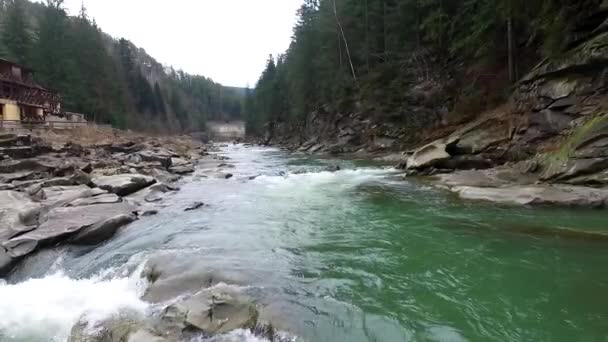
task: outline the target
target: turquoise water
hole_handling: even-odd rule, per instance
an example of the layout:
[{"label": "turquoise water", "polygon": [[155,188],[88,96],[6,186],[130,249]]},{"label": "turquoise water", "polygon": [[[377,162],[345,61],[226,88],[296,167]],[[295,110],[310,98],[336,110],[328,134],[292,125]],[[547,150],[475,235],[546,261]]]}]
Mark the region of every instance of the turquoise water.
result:
[{"label": "turquoise water", "polygon": [[[50,275],[60,272],[86,294],[117,286],[117,298],[122,298],[124,288],[115,285],[121,279],[136,274],[135,268],[150,257],[161,254],[179,260],[196,263],[199,268],[233,280],[258,302],[264,318],[271,320],[277,327],[309,341],[608,341],[608,242],[588,238],[562,237],[546,230],[555,228],[608,232],[608,213],[601,211],[583,211],[505,207],[479,202],[464,202],[421,181],[404,181],[393,170],[361,161],[319,159],[287,154],[278,150],[229,146],[222,151],[235,165],[232,180],[205,178],[188,182],[180,192],[166,200],[171,204],[156,217],[144,218],[128,227],[112,240],[95,250],[65,249],[46,254],[25,265],[12,279],[13,285],[0,285],[0,295],[9,293],[26,296],[31,289],[30,277],[42,277],[40,286],[53,286],[57,281]],[[71,322],[60,321],[55,328],[44,326],[38,335],[53,334],[61,341],[61,330]],[[185,213],[182,209],[194,201],[203,201],[210,206],[202,210]],[[37,311],[50,315],[62,307],[43,302]],[[337,173],[322,172],[325,166],[338,163],[343,169]],[[72,293],[63,293],[62,301],[77,297]],[[0,331],[8,319],[0,313]],[[231,340],[244,341],[252,338],[232,336]],[[136,305],[125,299],[115,305]],[[12,341],[21,341],[15,329]],[[254,180],[247,179],[253,175],[262,175]]]}]

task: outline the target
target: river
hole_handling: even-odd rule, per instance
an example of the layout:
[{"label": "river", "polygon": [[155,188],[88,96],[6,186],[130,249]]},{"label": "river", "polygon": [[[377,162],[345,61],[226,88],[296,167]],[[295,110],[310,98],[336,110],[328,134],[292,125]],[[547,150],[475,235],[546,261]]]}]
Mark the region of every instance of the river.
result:
[{"label": "river", "polygon": [[[8,281],[0,285],[0,340],[13,342],[66,341],[71,328],[83,313],[100,319],[124,307],[146,312],[152,306],[139,298],[147,285],[138,277],[146,260],[157,255],[169,256],[174,260],[195,263],[201,269],[232,280],[256,300],[265,316],[278,327],[299,337],[297,341],[604,341],[608,336],[608,243],[532,234],[548,226],[590,230],[608,230],[607,213],[600,211],[513,208],[475,202],[463,202],[420,181],[404,181],[391,168],[364,161],[317,159],[302,155],[291,155],[277,149],[237,146],[223,147],[221,152],[235,165],[233,179],[195,178],[183,185],[182,190],[166,200],[170,204],[156,216],[143,218],[122,230],[116,237],[96,249],[63,248],[45,251],[21,264]],[[224,341],[258,341],[243,331],[227,335]],[[185,213],[184,208],[197,200],[209,206]],[[330,165],[340,164],[342,170],[334,173],[321,170]],[[251,175],[262,175],[249,181]]]}]

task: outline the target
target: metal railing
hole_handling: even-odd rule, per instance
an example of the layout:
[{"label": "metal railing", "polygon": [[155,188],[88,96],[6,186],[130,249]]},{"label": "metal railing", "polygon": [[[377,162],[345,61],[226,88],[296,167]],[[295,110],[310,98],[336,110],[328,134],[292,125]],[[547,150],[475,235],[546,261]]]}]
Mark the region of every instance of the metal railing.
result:
[{"label": "metal railing", "polygon": [[13,120],[0,120],[0,129],[70,129],[84,127],[88,126],[90,123],[86,121],[35,121]]}]

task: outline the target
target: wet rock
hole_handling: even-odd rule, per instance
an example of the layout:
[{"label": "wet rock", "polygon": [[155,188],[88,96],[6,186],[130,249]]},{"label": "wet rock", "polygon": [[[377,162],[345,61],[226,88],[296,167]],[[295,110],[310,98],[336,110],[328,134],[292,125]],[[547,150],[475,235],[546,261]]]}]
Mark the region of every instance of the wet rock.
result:
[{"label": "wet rock", "polygon": [[158,215],[159,211],[157,210],[147,210],[140,215],[143,217],[148,217]]},{"label": "wet rock", "polygon": [[259,314],[255,306],[250,300],[227,285],[219,285],[212,288],[206,289],[187,299],[169,306],[163,313],[162,318],[163,323],[169,326],[197,329],[208,334],[217,334],[226,333],[238,329],[253,329],[256,325]]},{"label": "wet rock", "polygon": [[222,283],[236,283],[235,279],[231,279],[220,273],[215,272],[195,260],[184,260],[169,254],[152,257],[146,264],[142,272],[141,277],[147,279],[149,284],[142,299],[148,302],[155,303],[161,303],[185,295],[192,295],[204,288],[210,287]]},{"label": "wet rock", "polygon": [[70,240],[71,243],[77,245],[84,245],[91,246],[99,244],[113,237],[120,228],[137,220],[137,216],[131,213],[117,216],[92,225],[81,230],[73,237]]},{"label": "wet rock", "polygon": [[[128,340],[125,342],[169,342],[171,341],[167,339],[166,338],[155,335],[150,332],[146,330],[141,329],[130,335]],[[177,341],[175,340],[170,340],[172,341]]]},{"label": "wet rock", "polygon": [[16,235],[35,229],[36,219],[41,206],[31,200],[27,194],[21,192],[11,191],[0,191],[0,243],[11,238]]},{"label": "wet rock", "polygon": [[173,174],[167,171],[163,170],[156,169],[152,169],[147,172],[146,173],[158,180],[158,181],[162,183],[169,184],[177,182],[181,179],[180,175]]},{"label": "wet rock", "polygon": [[341,167],[338,165],[329,165],[331,166],[327,166],[324,170],[328,172],[336,172],[341,170]]},{"label": "wet rock", "polygon": [[202,202],[196,202],[192,204],[183,210],[186,212],[191,211],[193,211],[199,209],[205,206],[206,205]]},{"label": "wet rock", "polygon": [[221,178],[229,179],[233,177],[233,174],[229,173],[225,173],[227,174],[223,174],[222,173]]},{"label": "wet rock", "polygon": [[92,184],[100,188],[116,194],[120,196],[125,196],[129,195],[156,183],[156,181],[153,177],[137,174],[121,174],[123,175],[108,176],[96,177],[92,179]]},{"label": "wet rock", "polygon": [[124,215],[130,215],[135,211],[134,207],[125,203],[118,203],[114,204],[104,204],[76,207],[64,207],[54,208],[40,218],[41,224],[35,229],[11,239],[3,244],[12,257],[21,257],[31,253],[40,248],[63,240],[93,226],[98,225],[110,224],[112,220]]},{"label": "wet rock", "polygon": [[86,315],[80,318],[78,322],[72,328],[68,342],[130,342],[133,335],[142,330],[142,319],[138,313],[124,310],[117,314],[104,320],[92,322],[87,319]]},{"label": "wet rock", "polygon": [[498,203],[524,205],[540,205],[591,208],[604,208],[608,203],[608,189],[596,189],[592,188],[562,185],[538,185],[536,186],[512,186],[496,188],[464,187],[455,187],[450,189],[464,199],[479,200],[485,200]]},{"label": "wet rock", "polygon": [[14,260],[3,247],[0,246],[0,278],[1,278],[5,275],[11,270],[14,263]]},{"label": "wet rock", "polygon": [[175,167],[180,166],[187,165],[190,163],[186,160],[181,158],[173,157],[171,159],[171,166]]}]

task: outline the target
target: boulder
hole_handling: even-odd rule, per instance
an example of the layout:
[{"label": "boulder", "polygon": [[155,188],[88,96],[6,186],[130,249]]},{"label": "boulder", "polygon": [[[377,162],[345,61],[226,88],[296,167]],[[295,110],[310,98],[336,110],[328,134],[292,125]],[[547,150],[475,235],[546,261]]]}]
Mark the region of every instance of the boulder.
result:
[{"label": "boulder", "polygon": [[152,177],[139,174],[122,174],[120,175],[96,177],[92,179],[92,184],[100,188],[116,194],[120,196],[125,196],[129,195],[156,183],[156,180]]},{"label": "boulder", "polygon": [[35,197],[45,206],[52,207],[64,206],[78,199],[81,199],[99,195],[106,193],[106,191],[96,188],[90,188],[85,185],[80,185],[76,186],[57,186],[44,188],[37,192]]},{"label": "boulder", "polygon": [[46,165],[35,159],[29,159],[25,160],[9,160],[0,162],[0,173],[13,173],[23,171],[28,171],[45,172],[50,171],[54,169],[54,167],[50,165]]},{"label": "boulder", "polygon": [[195,171],[194,167],[191,165],[182,165],[180,166],[174,166],[169,168],[169,171],[172,173],[179,175],[184,175],[194,173]]},{"label": "boulder", "polygon": [[35,228],[37,215],[40,209],[41,205],[32,201],[26,193],[10,191],[0,191],[0,243],[9,239],[17,235],[31,230]]},{"label": "boulder", "polygon": [[130,214],[125,214],[114,217],[92,225],[81,230],[73,237],[70,240],[71,243],[77,245],[84,245],[91,246],[99,244],[109,239],[114,236],[118,229],[135,221],[138,217],[132,213]]},{"label": "boulder", "polygon": [[95,231],[100,231],[104,229],[115,232],[115,222],[128,222],[123,218],[119,218],[125,215],[131,215],[135,210],[135,208],[125,203],[117,203],[115,204],[103,204],[75,207],[64,207],[54,208],[40,218],[41,223],[37,228],[10,240],[4,243],[4,246],[12,257],[22,257],[40,248],[66,239],[81,232],[87,228],[95,226]]},{"label": "boulder", "polygon": [[479,187],[459,186],[450,189],[464,199],[477,200],[484,200],[497,203],[523,205],[538,205],[591,208],[604,208],[608,203],[608,189],[596,189],[587,187],[583,187],[563,185],[539,185],[535,186],[521,186],[489,187],[483,188]]},{"label": "boulder", "polygon": [[206,287],[214,286],[220,283],[234,283],[235,279],[229,278],[220,273],[215,272],[211,270],[207,266],[192,258],[183,259],[171,254],[165,254],[152,257],[146,264],[142,272],[141,277],[147,280],[149,283],[142,299],[151,303],[163,303],[181,296],[188,295],[193,295]]},{"label": "boulder", "polygon": [[180,166],[186,165],[190,163],[186,160],[182,158],[173,157],[169,160],[171,160],[171,166],[175,167]]},{"label": "boulder", "polygon": [[421,169],[433,167],[437,164],[448,160],[452,157],[447,151],[448,147],[458,140],[449,138],[443,140],[439,140],[424,146],[416,150],[411,157],[407,160],[407,169]]},{"label": "boulder", "polygon": [[102,190],[104,193],[98,194],[100,195],[95,195],[91,197],[81,198],[71,201],[66,205],[69,207],[73,207],[86,206],[100,204],[107,204],[118,203],[122,201],[120,197],[115,194],[111,193],[106,193]]},{"label": "boulder", "polygon": [[14,259],[8,254],[7,250],[0,246],[0,278],[1,278],[10,271],[13,265],[14,261]]},{"label": "boulder", "polygon": [[124,310],[115,315],[100,321],[89,321],[85,313],[72,328],[68,342],[131,342],[130,337],[142,330],[143,323],[138,313]]},{"label": "boulder", "polygon": [[207,334],[220,334],[229,332],[238,329],[251,329],[256,326],[259,314],[254,304],[248,299],[227,285],[217,285],[215,287],[203,290],[192,297],[176,303],[166,308],[162,315],[162,321],[164,325],[176,327],[184,329],[189,328],[197,329]]},{"label": "boulder", "polygon": [[184,209],[184,211],[188,212],[189,211],[193,211],[201,208],[205,206],[206,205],[202,202],[196,202],[192,204],[191,205]]},{"label": "boulder", "polygon": [[[162,337],[155,335],[148,331],[143,329],[141,329],[131,334],[126,342],[169,342],[169,340],[163,337]],[[171,341],[175,341],[177,340],[173,340]]]},{"label": "boulder", "polygon": [[138,153],[142,160],[146,162],[160,162],[163,167],[168,168],[172,165],[172,158],[176,157],[178,156],[173,153],[163,149],[159,149],[155,151],[149,150],[142,151]]}]

